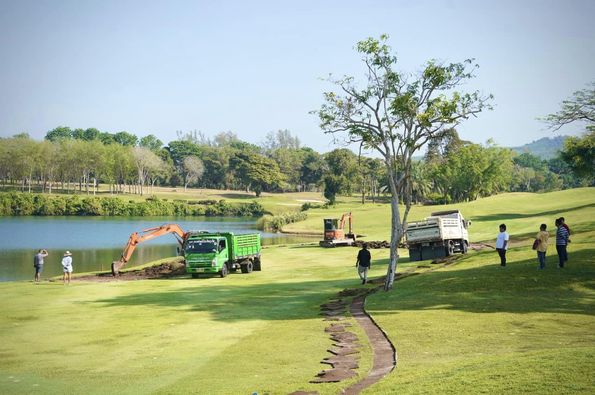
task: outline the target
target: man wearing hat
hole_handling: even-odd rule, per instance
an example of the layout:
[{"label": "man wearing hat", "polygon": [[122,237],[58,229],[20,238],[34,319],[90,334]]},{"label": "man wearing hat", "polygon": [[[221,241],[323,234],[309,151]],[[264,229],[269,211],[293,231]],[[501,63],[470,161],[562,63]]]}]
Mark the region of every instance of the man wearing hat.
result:
[{"label": "man wearing hat", "polygon": [[63,273],[64,271],[63,278],[64,284],[68,283],[69,284],[70,284],[71,278],[71,274],[73,270],[72,263],[72,259],[70,251],[66,251],[62,259],[61,263],[63,267]]}]

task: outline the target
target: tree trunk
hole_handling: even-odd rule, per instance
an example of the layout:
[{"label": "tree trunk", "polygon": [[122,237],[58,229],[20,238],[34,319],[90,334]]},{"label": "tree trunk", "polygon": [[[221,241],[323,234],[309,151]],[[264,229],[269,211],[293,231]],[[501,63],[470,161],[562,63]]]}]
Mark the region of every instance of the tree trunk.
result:
[{"label": "tree trunk", "polygon": [[398,244],[401,238],[400,214],[399,205],[399,195],[398,190],[399,182],[397,178],[396,168],[391,159],[387,165],[389,180],[389,184],[391,191],[391,238],[390,257],[384,289],[388,291],[392,289],[397,268],[399,256],[398,253]]}]

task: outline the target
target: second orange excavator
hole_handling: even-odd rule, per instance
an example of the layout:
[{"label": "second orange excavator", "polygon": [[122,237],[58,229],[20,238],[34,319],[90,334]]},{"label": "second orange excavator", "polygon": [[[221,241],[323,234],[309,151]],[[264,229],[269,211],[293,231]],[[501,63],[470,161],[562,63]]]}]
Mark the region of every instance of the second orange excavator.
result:
[{"label": "second orange excavator", "polygon": [[[351,212],[342,214],[341,219],[333,218],[328,218],[323,220],[324,224],[324,239],[319,242],[320,247],[352,246],[355,242],[356,236],[352,230],[352,225],[353,217]],[[346,234],[344,229],[346,220],[348,220],[349,226],[349,230]]]}]

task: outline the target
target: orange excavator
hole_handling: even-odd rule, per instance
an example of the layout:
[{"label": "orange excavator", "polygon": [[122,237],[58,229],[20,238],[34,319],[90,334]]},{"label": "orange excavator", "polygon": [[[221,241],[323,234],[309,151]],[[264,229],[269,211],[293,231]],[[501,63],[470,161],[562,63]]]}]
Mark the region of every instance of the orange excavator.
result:
[{"label": "orange excavator", "polygon": [[[340,219],[335,218],[325,219],[323,220],[324,224],[324,239],[319,242],[320,247],[352,246],[355,242],[356,236],[352,231],[352,224],[353,218],[351,212],[342,214]],[[346,234],[344,229],[346,220],[349,220],[349,232]]]},{"label": "orange excavator", "polygon": [[166,234],[173,233],[181,247],[189,234],[181,229],[179,225],[175,224],[166,224],[161,226],[147,229],[137,232],[132,233],[125,247],[120,259],[117,261],[112,262],[112,272],[113,276],[117,276],[120,270],[130,259],[137,245],[141,243]]}]

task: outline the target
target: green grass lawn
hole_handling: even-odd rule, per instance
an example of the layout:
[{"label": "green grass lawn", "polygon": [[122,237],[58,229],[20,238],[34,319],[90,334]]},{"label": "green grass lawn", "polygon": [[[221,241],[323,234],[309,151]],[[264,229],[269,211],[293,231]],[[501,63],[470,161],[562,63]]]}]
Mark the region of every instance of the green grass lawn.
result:
[{"label": "green grass lawn", "polygon": [[[0,284],[4,299],[0,312],[0,393],[143,393],[284,394],[301,389],[334,395],[350,383],[315,385],[307,382],[326,366],[319,363],[331,345],[318,306],[346,287],[360,287],[354,267],[356,248],[321,249],[314,244],[270,247],[263,250],[263,271],[247,275],[235,274],[225,278],[150,280],[103,283],[78,281],[67,287],[58,282],[16,282]],[[543,194],[507,194],[454,206],[472,221],[471,240],[493,242],[499,222],[506,222],[513,241],[507,269],[499,269],[496,253],[489,249],[470,253],[454,265],[397,281],[391,293],[379,292],[368,298],[366,308],[389,336],[398,350],[398,369],[364,393],[593,393],[595,362],[595,270],[594,264],[595,189],[581,189]],[[322,218],[348,211],[354,212],[356,232],[366,234],[370,240],[389,239],[389,207],[385,204],[359,204],[356,199],[344,199],[337,208],[311,210],[306,222],[291,225],[292,230],[322,231]],[[555,268],[555,248],[549,247],[547,269],[538,272],[535,254],[529,247],[541,221],[547,223],[552,233],[554,217],[564,215],[573,231],[568,267],[562,270]],[[372,277],[384,275],[388,259],[388,250],[373,250]],[[408,261],[406,251],[401,251],[400,271],[428,270]],[[442,207],[414,207],[411,219],[419,219]],[[371,365],[370,348],[364,348],[359,371],[362,375]]]}]

